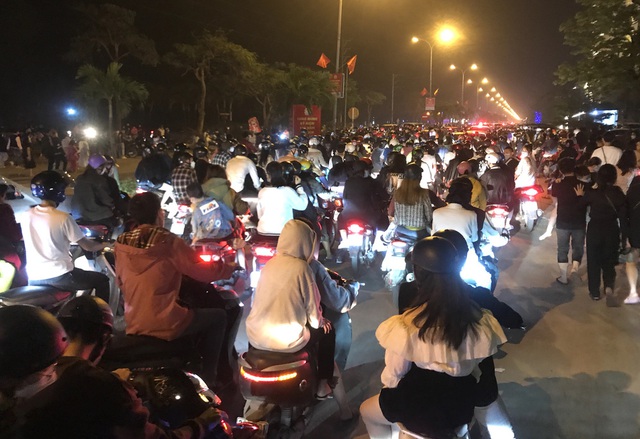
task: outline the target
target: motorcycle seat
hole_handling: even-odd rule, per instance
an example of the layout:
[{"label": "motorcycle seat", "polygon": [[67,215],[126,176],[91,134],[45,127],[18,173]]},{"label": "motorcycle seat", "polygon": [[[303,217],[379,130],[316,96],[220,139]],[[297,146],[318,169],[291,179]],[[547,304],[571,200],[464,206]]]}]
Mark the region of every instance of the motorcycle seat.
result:
[{"label": "motorcycle seat", "polygon": [[66,291],[50,286],[24,286],[11,289],[5,292],[0,294],[0,303],[7,306],[20,305],[30,305],[42,308],[47,309],[70,298],[74,293],[70,291]]},{"label": "motorcycle seat", "polygon": [[163,340],[158,338],[144,335],[128,335],[114,337],[104,356],[104,360],[113,361],[129,358],[135,358],[136,360],[155,359],[167,357],[173,357],[191,354],[195,351],[195,345],[191,339],[184,337],[170,341]]},{"label": "motorcycle seat", "polygon": [[263,370],[271,367],[293,363],[300,362],[309,362],[311,356],[308,350],[304,349],[293,353],[273,352],[272,351],[260,350],[250,346],[248,351],[242,354],[242,358],[252,369],[259,370]]}]

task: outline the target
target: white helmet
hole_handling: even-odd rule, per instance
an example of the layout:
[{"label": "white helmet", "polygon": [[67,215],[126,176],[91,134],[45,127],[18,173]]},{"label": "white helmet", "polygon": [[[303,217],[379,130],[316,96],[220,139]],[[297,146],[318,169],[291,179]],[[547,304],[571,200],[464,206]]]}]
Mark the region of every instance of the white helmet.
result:
[{"label": "white helmet", "polygon": [[491,164],[495,164],[499,163],[500,159],[500,157],[494,152],[490,152],[485,155],[485,161],[486,161]]},{"label": "white helmet", "polygon": [[354,153],[356,150],[356,146],[354,142],[350,142],[345,145],[345,152],[348,153]]},{"label": "white helmet", "polygon": [[309,147],[313,147],[318,146],[320,142],[319,141],[317,137],[313,137],[309,139],[308,143]]}]

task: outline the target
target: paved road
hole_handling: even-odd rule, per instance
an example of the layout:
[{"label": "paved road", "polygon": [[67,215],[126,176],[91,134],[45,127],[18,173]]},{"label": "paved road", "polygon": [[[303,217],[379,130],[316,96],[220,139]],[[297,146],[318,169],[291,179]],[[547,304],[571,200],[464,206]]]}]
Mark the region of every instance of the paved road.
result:
[{"label": "paved road", "polygon": [[[496,295],[519,311],[526,320],[527,331],[508,331],[509,342],[503,346],[496,359],[500,389],[509,410],[519,439],[636,439],[640,438],[640,376],[638,372],[640,361],[640,306],[624,306],[620,308],[607,308],[604,301],[592,302],[587,295],[585,266],[577,273],[585,277],[574,276],[569,286],[561,286],[554,281],[558,275],[555,260],[555,236],[541,242],[538,237],[546,226],[546,219],[531,234],[519,233],[498,254],[501,272]],[[366,284],[361,291],[357,306],[351,313],[353,324],[353,345],[344,379],[352,406],[356,409],[363,400],[380,390],[379,376],[383,366],[383,352],[373,336],[379,323],[394,313],[390,293],[385,290],[379,270],[372,269],[361,278]],[[312,439],[345,438],[363,438],[367,435],[361,420],[342,422],[338,420],[336,402],[326,401],[316,406],[305,436]],[[623,267],[618,267],[617,290],[626,295],[628,287]],[[121,165],[121,176],[133,172],[134,160],[128,160]],[[351,276],[349,261],[335,268],[346,276]],[[238,339],[238,346],[247,346],[242,329]],[[20,171],[0,170],[0,175],[14,176]]]}]

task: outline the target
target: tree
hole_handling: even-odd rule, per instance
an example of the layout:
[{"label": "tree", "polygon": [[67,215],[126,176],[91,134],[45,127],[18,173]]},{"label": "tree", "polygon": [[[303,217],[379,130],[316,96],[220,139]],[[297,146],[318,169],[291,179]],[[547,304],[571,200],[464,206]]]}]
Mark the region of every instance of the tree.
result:
[{"label": "tree", "polygon": [[110,147],[113,151],[114,138],[113,133],[114,105],[119,107],[122,115],[127,114],[134,103],[144,103],[148,96],[148,93],[144,85],[131,79],[121,76],[119,72],[123,65],[116,63],[111,63],[105,72],[92,65],[86,64],[80,67],[75,77],[83,82],[77,87],[77,93],[85,100],[92,103],[97,104],[102,101],[106,101],[108,108],[108,127]]},{"label": "tree", "polygon": [[638,32],[638,19],[640,7],[636,2],[629,1],[593,0],[576,0],[583,8],[575,16],[563,24],[560,28],[565,37],[565,44],[572,47],[572,53],[576,58],[576,62],[563,64],[556,70],[557,84],[570,84],[583,91],[589,100],[597,102],[610,101],[629,109],[637,106],[640,99],[640,36]]},{"label": "tree", "polygon": [[197,108],[198,117],[196,129],[197,133],[203,135],[205,118],[206,113],[207,83],[215,78],[219,82],[217,86],[224,87],[223,75],[243,75],[244,67],[256,62],[256,55],[237,44],[230,42],[224,34],[219,32],[214,34],[204,30],[200,35],[194,37],[195,42],[191,44],[174,44],[174,51],[165,55],[164,61],[183,71],[183,75],[191,72],[199,83],[200,92]]},{"label": "tree", "polygon": [[371,126],[371,117],[373,108],[382,104],[386,100],[386,96],[380,92],[372,91],[364,91],[362,99],[366,106],[367,112],[367,125]]},{"label": "tree", "polygon": [[99,5],[85,5],[78,8],[87,27],[82,32],[72,40],[71,47],[68,57],[74,60],[84,62],[91,62],[93,53],[97,51],[105,55],[109,62],[122,63],[123,59],[130,56],[136,58],[145,64],[156,65],[159,58],[153,41],[138,30],[134,25],[136,12],[111,4],[107,3]]},{"label": "tree", "polygon": [[272,110],[278,105],[278,101],[284,81],[284,71],[272,67],[266,64],[256,63],[250,71],[248,71],[246,92],[248,96],[252,97],[260,104],[262,111],[262,125],[268,130],[271,125]]}]

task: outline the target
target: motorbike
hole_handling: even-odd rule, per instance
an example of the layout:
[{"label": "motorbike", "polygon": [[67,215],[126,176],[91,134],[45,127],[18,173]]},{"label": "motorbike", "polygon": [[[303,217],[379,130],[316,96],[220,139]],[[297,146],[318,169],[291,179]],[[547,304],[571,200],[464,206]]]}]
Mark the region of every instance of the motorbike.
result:
[{"label": "motorbike", "polygon": [[50,312],[55,313],[65,305],[70,300],[75,297],[76,292],[64,289],[60,289],[52,286],[22,286],[7,290],[7,291],[0,293],[0,307],[19,305],[29,305],[38,307]]},{"label": "motorbike", "polygon": [[373,245],[375,236],[373,228],[364,222],[359,220],[348,222],[346,230],[347,240],[347,245],[353,271],[356,276],[361,275],[364,266],[369,267],[373,262],[375,255],[373,249]]},{"label": "motorbike", "polygon": [[544,192],[541,186],[537,185],[526,187],[516,189],[515,194],[519,201],[519,217],[527,231],[531,233],[537,222],[537,221],[542,215],[542,211],[538,206],[537,198]]},{"label": "motorbike", "polygon": [[384,277],[385,281],[385,285],[395,293],[394,288],[404,281],[408,272],[406,258],[413,248],[417,240],[416,233],[402,227],[398,227],[395,231],[392,239],[387,248],[387,250],[381,266],[381,271],[386,272]]},{"label": "motorbike", "polygon": [[336,244],[339,237],[338,229],[337,225],[338,217],[343,208],[343,202],[341,197],[336,194],[332,194],[328,197],[319,194],[318,197],[319,206],[322,212],[321,225],[327,232],[331,248]]},{"label": "motorbike", "polygon": [[[235,271],[229,279],[220,280],[213,283],[223,289],[230,289],[251,294],[251,289],[248,275],[246,270],[246,266],[245,254],[242,248],[233,248],[231,240],[216,240],[209,239],[198,241],[192,246],[202,261],[206,263],[215,263],[221,261],[225,263],[236,263],[240,269]],[[247,298],[241,295],[242,300]]]},{"label": "motorbike", "polygon": [[254,290],[257,286],[261,270],[268,261],[275,256],[278,239],[278,236],[271,236],[259,235],[256,233],[249,238],[249,243],[251,246],[251,251],[253,255],[253,261],[250,276],[250,285]]}]

